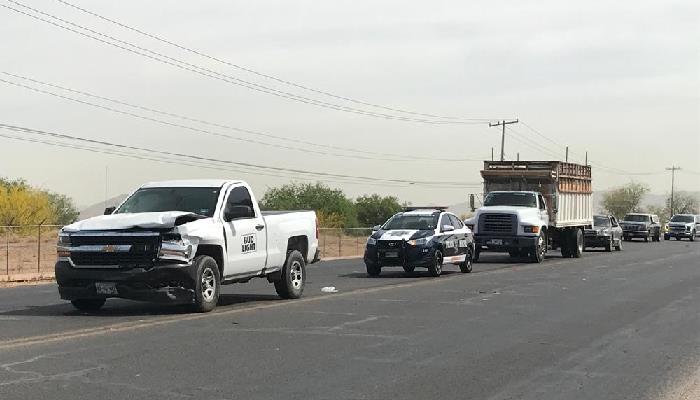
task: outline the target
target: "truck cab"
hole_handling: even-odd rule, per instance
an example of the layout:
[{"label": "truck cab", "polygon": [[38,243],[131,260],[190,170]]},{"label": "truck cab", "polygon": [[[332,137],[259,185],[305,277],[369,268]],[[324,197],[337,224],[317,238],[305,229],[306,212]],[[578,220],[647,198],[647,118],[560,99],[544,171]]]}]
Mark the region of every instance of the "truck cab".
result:
[{"label": "truck cab", "polygon": [[542,258],[546,250],[546,243],[539,243],[546,239],[546,234],[549,223],[549,213],[547,205],[541,193],[530,191],[493,191],[486,195],[483,206],[477,210],[473,219],[469,222],[473,227],[477,252],[484,251],[498,251],[507,252],[513,257],[523,257]]}]

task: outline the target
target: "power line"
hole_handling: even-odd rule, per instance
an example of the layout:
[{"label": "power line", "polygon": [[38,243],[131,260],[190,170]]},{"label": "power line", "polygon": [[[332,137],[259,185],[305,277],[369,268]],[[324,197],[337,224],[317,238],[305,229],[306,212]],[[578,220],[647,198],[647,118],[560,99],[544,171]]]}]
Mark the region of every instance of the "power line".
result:
[{"label": "power line", "polygon": [[[642,176],[646,176],[659,175],[664,173],[660,171],[656,172],[634,172],[628,171],[618,168],[605,165],[599,162],[589,162],[589,164],[598,168],[608,173],[613,174],[619,175]],[[521,122],[524,126],[534,133],[548,141],[556,145],[565,149],[566,146],[552,139],[538,130],[529,125],[522,121]],[[578,154],[579,156],[583,156],[582,154],[577,152],[571,151],[572,154]]]},{"label": "power line", "polygon": [[[98,104],[30,86],[0,78],[0,82],[43,94],[84,105],[100,109],[173,127],[185,129],[198,134],[204,134],[244,142],[277,148],[327,156],[395,162],[413,162],[417,159],[427,161],[447,161],[451,162],[474,161],[482,161],[475,159],[459,159],[433,158],[421,156],[409,156],[396,154],[372,152],[332,146],[326,146],[305,141],[301,141],[263,133],[210,122],[203,120],[133,104],[41,81],[2,71],[2,74],[22,79],[89,97],[98,99],[133,108],[163,115],[258,136],[330,148],[377,156],[352,155],[314,150],[307,147],[298,147],[265,142],[248,138],[244,138],[171,122]],[[404,157],[402,159],[386,157]]]},{"label": "power line", "polygon": [[[328,156],[370,160],[398,162],[416,162],[407,157],[404,159],[394,159],[382,157],[376,157],[326,152],[302,147],[298,147],[265,142],[253,139],[240,137],[172,122],[110,107],[71,97],[0,78],[0,82],[65,100],[95,108],[148,121],[157,123],[163,125],[184,129],[195,133],[224,138],[231,140],[261,145],[276,148]],[[432,159],[428,157],[417,156],[418,159],[429,161],[481,161],[474,159]],[[146,108],[129,104],[130,107],[148,109]],[[236,128],[232,129],[247,132],[247,131]],[[157,110],[150,109],[153,113]]]},{"label": "power line", "polygon": [[108,45],[187,71],[259,92],[315,106],[356,114],[379,118],[429,124],[476,124],[481,122],[471,121],[445,121],[399,116],[369,111],[322,101],[275,89],[211,70],[134,44],[94,30],[31,7],[14,0],[6,0],[10,2],[39,14],[94,34],[107,39],[105,40],[100,38],[25,12],[15,8],[2,4],[0,6],[29,17]]},{"label": "power line", "polygon": [[290,168],[269,166],[244,162],[231,161],[196,155],[152,149],[80,137],[41,130],[0,123],[0,128],[12,131],[22,132],[59,139],[71,140],[96,145],[104,146],[121,150],[134,151],[138,151],[153,154],[158,154],[170,157],[176,157],[194,160],[198,162],[203,161],[245,167],[260,169],[270,171],[279,171],[291,173],[318,176],[329,178],[354,179],[379,182],[398,183],[404,183],[414,185],[444,185],[467,186],[480,186],[480,183],[471,183],[448,181],[423,181],[360,176],[312,171]]},{"label": "power line", "polygon": [[84,13],[131,31],[174,47],[219,63],[283,84],[314,93],[366,106],[382,109],[389,111],[431,118],[460,120],[463,121],[488,121],[488,118],[470,118],[439,115],[435,114],[411,111],[393,107],[389,107],[352,98],[317,89],[254,70],[222,59],[174,42],[157,35],[152,34],[126,24],[104,16],[64,0],[57,0],[58,2]]}]

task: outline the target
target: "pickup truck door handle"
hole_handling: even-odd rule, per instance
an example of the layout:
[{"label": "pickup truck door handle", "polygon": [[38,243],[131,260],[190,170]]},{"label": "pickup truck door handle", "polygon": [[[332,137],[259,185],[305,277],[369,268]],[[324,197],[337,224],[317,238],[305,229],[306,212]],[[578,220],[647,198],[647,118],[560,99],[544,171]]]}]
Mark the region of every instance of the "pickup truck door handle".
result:
[{"label": "pickup truck door handle", "polygon": [[259,231],[263,230],[264,229],[264,225],[260,224],[259,224],[255,226],[255,229]]}]

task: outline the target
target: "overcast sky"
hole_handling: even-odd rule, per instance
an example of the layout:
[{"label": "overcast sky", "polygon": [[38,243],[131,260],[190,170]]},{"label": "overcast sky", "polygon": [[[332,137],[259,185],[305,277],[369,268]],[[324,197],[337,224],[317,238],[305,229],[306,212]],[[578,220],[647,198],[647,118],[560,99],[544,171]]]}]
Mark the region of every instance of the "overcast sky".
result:
[{"label": "overcast sky", "polygon": [[[505,149],[508,159],[563,159],[565,144],[571,147],[570,159],[581,163],[586,150],[594,167],[594,190],[604,190],[633,180],[648,183],[656,194],[670,191],[670,174],[664,168],[679,164],[677,188],[700,190],[700,4],[696,1],[554,1],[295,1],[291,0],[219,1],[101,1],[69,0],[92,11],[226,61],[295,83],[370,103],[424,113],[471,118],[519,118],[524,124],[509,125]],[[154,61],[0,8],[0,70],[142,106],[295,140],[364,151],[423,157],[412,161],[381,161],[378,156],[256,136],[113,105],[117,109],[213,132],[273,144],[268,146],[208,135],[79,104],[0,82],[0,122],[128,145],[248,163],[348,175],[419,181],[480,183],[478,161],[445,162],[433,159],[490,158],[491,147],[500,147],[500,128],[489,128],[487,124],[429,124],[372,117],[315,106],[256,91]],[[209,177],[226,177],[249,180],[258,194],[292,179],[238,171],[224,171],[155,162],[0,138],[0,176],[26,179],[34,184],[73,196],[79,205],[88,205],[125,192],[149,180]],[[191,54],[92,17],[53,0],[21,0],[22,4],[174,58],[236,78],[318,100],[372,112],[408,116],[305,91]],[[395,195],[414,204],[463,202],[478,187],[432,188],[416,184],[397,187],[376,183],[328,182],[352,196],[373,192]],[[104,105],[109,104],[0,74],[1,78]],[[35,139],[39,137],[0,130],[0,134]],[[8,0],[0,0],[0,4],[34,13]],[[649,173],[633,177],[620,171]],[[360,155],[365,158],[342,157],[337,154]],[[528,126],[553,140],[546,141]],[[280,145],[303,149],[282,149]]]}]

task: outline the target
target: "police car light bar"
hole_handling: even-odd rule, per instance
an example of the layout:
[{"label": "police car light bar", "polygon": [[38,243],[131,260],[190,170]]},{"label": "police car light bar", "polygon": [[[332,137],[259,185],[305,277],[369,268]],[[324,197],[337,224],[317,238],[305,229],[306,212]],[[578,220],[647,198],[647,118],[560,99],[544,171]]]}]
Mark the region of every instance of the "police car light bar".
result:
[{"label": "police car light bar", "polygon": [[448,209],[450,207],[444,206],[407,206],[409,207],[404,207],[404,211],[426,210],[433,210],[444,211]]}]

